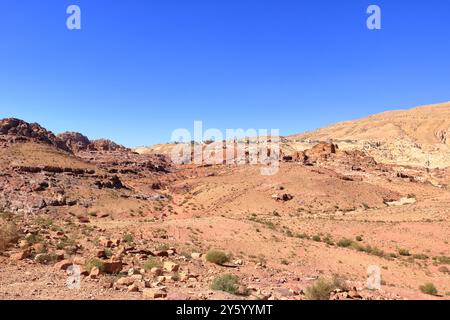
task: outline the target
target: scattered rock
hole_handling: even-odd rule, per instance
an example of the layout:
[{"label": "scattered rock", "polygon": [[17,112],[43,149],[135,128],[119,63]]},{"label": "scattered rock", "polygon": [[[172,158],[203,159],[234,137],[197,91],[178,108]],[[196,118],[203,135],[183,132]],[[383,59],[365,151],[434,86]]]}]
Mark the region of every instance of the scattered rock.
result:
[{"label": "scattered rock", "polygon": [[22,250],[19,252],[11,255],[11,258],[15,260],[23,260],[30,257],[31,255],[31,254],[30,250],[26,249],[24,250]]},{"label": "scattered rock", "polygon": [[143,294],[144,298],[153,299],[160,299],[165,298],[167,297],[167,293],[166,290],[162,289],[154,288],[146,288],[143,290]]},{"label": "scattered rock", "polygon": [[117,274],[121,272],[122,268],[123,265],[121,261],[116,261],[110,260],[112,261],[105,262],[103,263],[104,267],[104,272],[110,274]]},{"label": "scattered rock", "polygon": [[67,260],[63,260],[55,264],[54,268],[57,270],[62,270],[66,271],[71,265],[73,265],[71,261]]},{"label": "scattered rock", "polygon": [[168,261],[166,263],[165,261],[163,267],[164,271],[171,272],[176,272],[178,271],[180,266],[178,264]]}]

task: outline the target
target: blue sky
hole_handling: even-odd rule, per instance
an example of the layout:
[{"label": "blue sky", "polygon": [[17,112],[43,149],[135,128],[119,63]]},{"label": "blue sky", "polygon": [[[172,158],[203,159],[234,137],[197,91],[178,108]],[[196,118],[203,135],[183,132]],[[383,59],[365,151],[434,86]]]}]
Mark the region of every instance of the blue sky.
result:
[{"label": "blue sky", "polygon": [[[82,132],[91,138],[106,137],[131,147],[169,141],[173,130],[179,128],[192,129],[194,120],[202,120],[206,128],[279,128],[284,135],[306,131],[340,121],[358,118],[386,110],[404,108],[450,100],[450,0],[371,1],[353,0],[330,1],[274,0],[56,0],[0,0],[0,117],[16,117],[39,123],[57,133],[66,130]],[[72,32],[66,28],[66,8],[73,3],[82,9],[82,30]],[[382,31],[371,31],[366,28],[366,9],[372,3],[382,8]]]}]

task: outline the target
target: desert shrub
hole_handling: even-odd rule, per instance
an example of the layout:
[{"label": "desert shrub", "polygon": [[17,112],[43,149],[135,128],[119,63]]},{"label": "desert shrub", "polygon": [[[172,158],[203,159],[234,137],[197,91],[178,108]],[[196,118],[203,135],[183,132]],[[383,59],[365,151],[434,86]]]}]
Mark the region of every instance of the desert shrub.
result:
[{"label": "desert shrub", "polygon": [[314,235],[312,238],[312,240],[316,242],[320,242],[321,241],[321,237],[318,235]]},{"label": "desert shrub", "polygon": [[291,230],[287,230],[286,232],[286,236],[289,237],[293,237],[294,235],[292,231]]},{"label": "desert shrub", "polygon": [[47,227],[49,227],[53,225],[53,220],[52,220],[48,218],[39,217],[34,220],[34,223],[40,226]]},{"label": "desert shrub", "polygon": [[206,260],[209,262],[214,263],[218,265],[222,265],[225,263],[229,262],[230,258],[229,257],[226,253],[220,251],[212,250],[207,253]]},{"label": "desert shrub", "polygon": [[150,258],[145,262],[144,267],[145,270],[150,270],[154,268],[161,268],[162,266],[162,264],[157,260],[153,258]]},{"label": "desert shrub", "polygon": [[57,255],[53,254],[45,253],[40,254],[36,255],[35,260],[38,263],[42,264],[46,264],[54,262],[56,262],[58,259]]},{"label": "desert shrub", "polygon": [[104,264],[100,259],[96,258],[90,258],[86,263],[86,270],[90,272],[94,267],[98,268],[100,271],[104,271]]},{"label": "desert shrub", "polygon": [[380,257],[384,257],[385,256],[385,252],[382,250],[376,247],[373,247],[369,245],[365,247],[364,250],[366,253]]},{"label": "desert shrub", "polygon": [[239,286],[239,278],[236,276],[228,274],[224,275],[222,275],[215,278],[212,283],[211,288],[212,289],[214,290],[227,292],[232,294],[236,294],[238,290]]},{"label": "desert shrub", "polygon": [[411,255],[409,251],[410,250],[404,249],[399,249],[398,251],[399,255],[404,256],[411,256]]},{"label": "desert shrub", "polygon": [[289,265],[289,261],[285,259],[282,259],[281,262],[282,265]]},{"label": "desert shrub", "polygon": [[331,292],[337,289],[346,290],[345,280],[339,277],[335,276],[332,280],[322,278],[318,280],[310,286],[306,288],[305,292],[307,300],[329,300]]},{"label": "desert shrub", "polygon": [[67,238],[64,238],[59,241],[56,246],[58,250],[63,250],[70,246],[75,246],[76,244],[75,240]]},{"label": "desert shrub", "polygon": [[111,258],[113,255],[113,253],[111,249],[107,248],[104,250],[105,255],[107,258]]},{"label": "desert shrub", "polygon": [[33,244],[39,243],[43,241],[43,238],[40,236],[36,234],[32,234],[25,238],[27,239],[25,240],[29,241],[27,242],[32,245]]},{"label": "desert shrub", "polygon": [[356,236],[356,241],[361,242],[363,241],[363,237],[361,236]]},{"label": "desert shrub", "polygon": [[271,221],[264,220],[253,216],[249,218],[249,220],[254,222],[262,224],[266,226],[270,229],[275,230],[276,228],[275,224]]},{"label": "desert shrub", "polygon": [[349,239],[342,239],[336,244],[340,247],[348,248],[349,247],[353,244],[353,241]]},{"label": "desert shrub", "polygon": [[156,249],[160,251],[166,251],[170,249],[170,245],[168,244],[164,244],[166,243],[158,245],[158,247]]},{"label": "desert shrub", "polygon": [[305,233],[298,233],[294,236],[301,239],[309,239],[309,236]]},{"label": "desert shrub", "polygon": [[129,244],[133,242],[134,240],[134,238],[132,234],[127,233],[127,235],[126,233],[123,237],[123,240],[124,242]]},{"label": "desert shrub", "polygon": [[362,245],[356,242],[354,242],[351,244],[351,248],[353,249],[361,252],[365,252],[365,250],[366,248]]},{"label": "desert shrub", "polygon": [[437,263],[442,264],[450,264],[450,257],[444,256],[439,256],[434,258],[435,259]]},{"label": "desert shrub", "polygon": [[14,223],[10,222],[0,222],[0,252],[2,252],[6,250],[10,244],[18,240],[19,238],[19,233]]},{"label": "desert shrub", "polygon": [[423,293],[430,295],[436,296],[439,293],[433,283],[427,283],[419,287],[420,291]]},{"label": "desert shrub", "polygon": [[414,254],[413,257],[414,259],[425,260],[429,258],[427,255],[423,254]]},{"label": "desert shrub", "polygon": [[181,254],[179,254],[188,260],[192,259],[192,254],[188,252],[181,252]]}]

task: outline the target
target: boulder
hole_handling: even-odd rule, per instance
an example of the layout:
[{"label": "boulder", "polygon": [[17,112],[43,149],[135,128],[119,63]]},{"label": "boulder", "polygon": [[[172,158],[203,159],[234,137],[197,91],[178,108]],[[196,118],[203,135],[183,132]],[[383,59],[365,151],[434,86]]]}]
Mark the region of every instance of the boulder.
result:
[{"label": "boulder", "polygon": [[154,288],[145,288],[143,291],[143,297],[149,299],[160,299],[165,298],[167,297],[167,293],[166,290],[162,289]]},{"label": "boulder", "polygon": [[180,266],[174,262],[166,261],[165,263],[164,261],[163,267],[164,271],[169,272],[176,272],[178,271]]},{"label": "boulder", "polygon": [[64,271],[68,269],[71,265],[73,265],[71,261],[69,260],[63,260],[55,264],[54,268],[57,270],[64,270]]},{"label": "boulder", "polygon": [[123,266],[122,261],[118,260],[111,260],[103,263],[104,267],[104,272],[110,274],[117,274],[121,272]]}]

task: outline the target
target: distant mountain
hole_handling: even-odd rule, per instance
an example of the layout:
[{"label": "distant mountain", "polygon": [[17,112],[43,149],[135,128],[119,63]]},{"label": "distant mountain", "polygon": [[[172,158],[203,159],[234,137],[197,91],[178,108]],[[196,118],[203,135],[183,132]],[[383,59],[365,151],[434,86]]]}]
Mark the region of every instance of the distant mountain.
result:
[{"label": "distant mountain", "polygon": [[301,139],[312,139],[323,140],[327,139],[346,140],[361,140],[391,142],[401,139],[408,139],[420,144],[445,144],[450,145],[450,102],[439,104],[419,107],[407,110],[389,111],[374,115],[358,120],[342,122],[311,132],[295,135],[288,138]]}]

